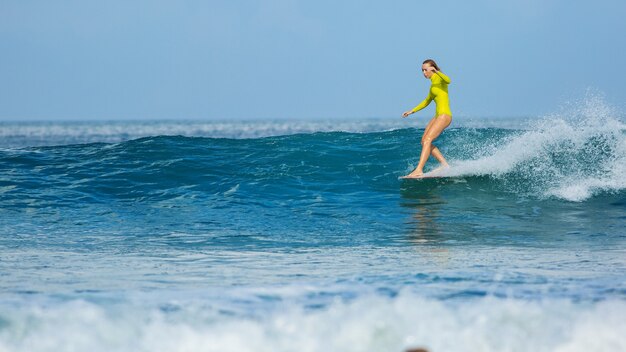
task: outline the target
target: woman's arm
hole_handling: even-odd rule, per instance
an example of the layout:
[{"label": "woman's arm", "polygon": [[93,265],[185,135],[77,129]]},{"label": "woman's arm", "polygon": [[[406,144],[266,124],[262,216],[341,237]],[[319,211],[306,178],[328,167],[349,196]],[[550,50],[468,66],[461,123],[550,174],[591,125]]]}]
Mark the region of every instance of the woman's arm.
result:
[{"label": "woman's arm", "polygon": [[419,104],[414,108],[412,110],[408,111],[403,114],[403,117],[407,117],[407,116],[416,112],[424,108],[430,104],[430,103],[434,98],[434,96],[429,92],[428,96]]},{"label": "woman's arm", "polygon": [[421,110],[430,104],[434,97],[429,92],[429,94],[426,99],[425,99],[419,104],[414,108],[411,111],[411,113],[414,113],[420,110]]},{"label": "woman's arm", "polygon": [[440,76],[445,83],[450,84],[451,82],[450,78],[446,75],[444,74],[440,71],[435,70],[434,73]]}]

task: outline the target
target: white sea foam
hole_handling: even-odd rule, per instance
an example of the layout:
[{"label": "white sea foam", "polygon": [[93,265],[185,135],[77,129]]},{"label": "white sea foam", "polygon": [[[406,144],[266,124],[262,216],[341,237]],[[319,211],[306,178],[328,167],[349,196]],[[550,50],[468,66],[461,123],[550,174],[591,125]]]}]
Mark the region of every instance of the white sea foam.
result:
[{"label": "white sea foam", "polygon": [[626,351],[626,301],[607,301],[595,303],[575,303],[565,300],[539,302],[488,297],[480,300],[450,303],[424,298],[404,291],[398,297],[364,296],[348,303],[337,301],[324,309],[306,310],[300,305],[288,303],[273,311],[251,317],[228,316],[201,304],[172,302],[174,309],[166,310],[128,304],[107,307],[81,301],[0,311],[0,351],[93,351],[186,351],[253,352],[308,351],[354,351],[399,352],[411,347],[427,347],[431,352],[448,351],[559,351],[563,352]]},{"label": "white sea foam", "polygon": [[575,109],[548,116],[529,125],[526,130],[495,145],[487,145],[478,157],[472,160],[457,160],[451,162],[452,168],[445,173],[450,176],[477,176],[481,175],[504,179],[517,178],[523,184],[521,188],[528,187],[541,196],[553,196],[572,201],[582,201],[601,191],[618,191],[626,188],[626,178],[624,174],[626,166],[626,125],[617,117],[617,113],[606,104],[600,96],[589,96]]}]

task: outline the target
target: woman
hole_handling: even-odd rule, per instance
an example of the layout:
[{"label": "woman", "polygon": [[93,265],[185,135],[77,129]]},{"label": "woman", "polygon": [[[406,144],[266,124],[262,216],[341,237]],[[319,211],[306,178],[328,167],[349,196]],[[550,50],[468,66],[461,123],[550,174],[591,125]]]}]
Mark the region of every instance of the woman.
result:
[{"label": "woman", "polygon": [[422,70],[424,77],[431,80],[431,86],[427,98],[411,110],[403,113],[404,118],[428,106],[432,100],[435,100],[436,106],[436,113],[434,118],[427,124],[421,141],[422,149],[418,165],[414,171],[401,178],[419,178],[424,175],[423,168],[431,153],[441,164],[440,168],[446,168],[448,165],[445,159],[437,147],[432,144],[434,141],[451,122],[452,116],[449,105],[448,90],[448,85],[451,82],[448,76],[442,73],[433,59],[423,61]]}]

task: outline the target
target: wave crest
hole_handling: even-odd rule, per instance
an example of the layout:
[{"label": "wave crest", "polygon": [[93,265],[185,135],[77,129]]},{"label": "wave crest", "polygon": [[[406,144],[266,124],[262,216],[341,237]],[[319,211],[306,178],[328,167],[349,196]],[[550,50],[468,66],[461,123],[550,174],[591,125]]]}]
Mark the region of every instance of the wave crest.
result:
[{"label": "wave crest", "polygon": [[520,131],[497,142],[489,144],[472,160],[453,160],[448,176],[489,176],[506,184],[510,190],[520,193],[548,197],[552,196],[572,201],[582,201],[600,192],[612,192],[626,189],[626,180],[624,176],[626,161],[626,125],[616,117],[617,113],[606,104],[601,98],[596,96],[586,99],[581,105],[579,110],[552,115],[535,122],[525,131]]}]

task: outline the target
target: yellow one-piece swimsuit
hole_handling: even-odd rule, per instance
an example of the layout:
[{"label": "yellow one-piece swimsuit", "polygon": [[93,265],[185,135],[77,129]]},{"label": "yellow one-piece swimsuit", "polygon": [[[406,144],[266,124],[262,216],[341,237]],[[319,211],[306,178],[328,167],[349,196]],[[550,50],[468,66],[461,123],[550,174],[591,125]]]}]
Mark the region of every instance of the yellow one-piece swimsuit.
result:
[{"label": "yellow one-piece swimsuit", "polygon": [[431,85],[428,96],[421,103],[411,110],[411,114],[418,111],[429,105],[432,100],[435,100],[436,106],[436,116],[444,114],[452,116],[449,103],[448,86],[451,82],[450,78],[438,70],[431,77]]}]

